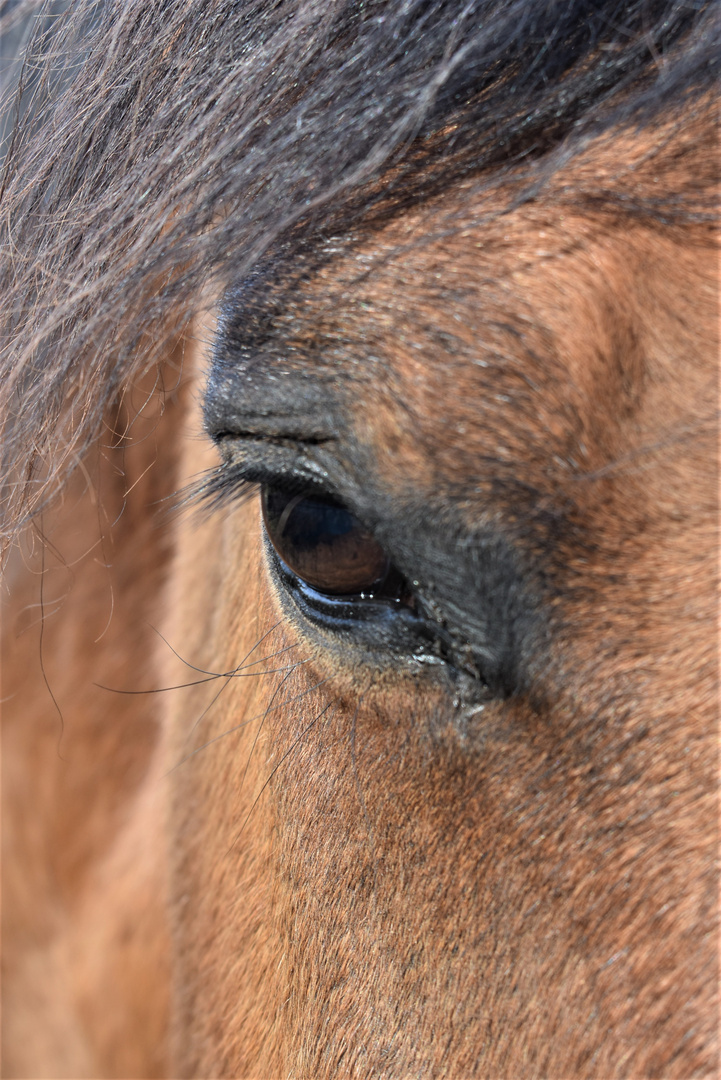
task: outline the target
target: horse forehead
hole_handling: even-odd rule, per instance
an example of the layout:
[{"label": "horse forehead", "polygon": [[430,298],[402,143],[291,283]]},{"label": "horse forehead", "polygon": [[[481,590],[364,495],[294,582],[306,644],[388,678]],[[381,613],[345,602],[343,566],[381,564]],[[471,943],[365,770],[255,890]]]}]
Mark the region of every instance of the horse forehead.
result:
[{"label": "horse forehead", "polygon": [[[708,245],[689,244],[690,227],[681,234],[652,227],[640,217],[618,210],[618,204],[640,202],[670,170],[677,188],[689,183],[699,152],[678,153],[684,129],[671,128],[632,134],[598,144],[557,172],[536,197],[514,202],[513,184],[471,179],[434,201],[412,209],[366,234],[321,240],[311,252],[293,249],[292,243],[228,296],[214,358],[209,397],[225,409],[242,400],[261,410],[330,417],[363,469],[393,459],[391,483],[400,481],[399,468],[431,485],[441,473],[473,476],[484,456],[545,475],[554,458],[562,462],[559,484],[567,481],[568,468],[597,469],[658,439],[660,429],[686,424],[701,415],[716,348],[698,352],[698,330],[715,325],[716,257]],[[610,209],[594,210],[593,196],[604,190]]]},{"label": "horse forehead", "polygon": [[[225,327],[215,354],[214,370],[227,381],[223,392],[232,396],[267,393],[270,401],[287,391],[297,407],[314,408],[321,400],[351,408],[370,394],[378,410],[366,420],[390,439],[408,422],[409,409],[399,408],[399,392],[412,409],[414,430],[425,417],[438,435],[443,416],[483,415],[505,425],[514,422],[507,401],[533,400],[533,421],[553,432],[590,407],[605,421],[605,408],[598,391],[632,397],[643,376],[641,355],[651,352],[650,337],[660,338],[683,326],[691,296],[669,286],[668,269],[689,283],[704,276],[697,255],[632,221],[610,226],[558,205],[531,204],[501,215],[490,205],[471,215],[446,202],[409,215],[358,244],[346,244],[304,273],[282,266],[245,284],[226,301]],[[661,313],[656,308],[666,292],[668,301]]]},{"label": "horse forehead", "polygon": [[[469,361],[482,349],[493,350],[513,361],[516,350],[508,347],[510,335],[533,344],[521,361],[527,367],[542,348],[544,367],[549,368],[548,336],[568,337],[581,322],[595,321],[599,330],[598,307],[604,302],[629,310],[629,287],[640,262],[666,259],[668,244],[628,218],[590,214],[580,208],[590,165],[584,160],[576,169],[561,173],[543,194],[509,211],[513,190],[496,190],[489,182],[461,184],[441,198],[402,214],[383,227],[369,231],[360,239],[354,235],[315,241],[310,251],[296,250],[291,242],[225,298],[225,330],[233,352],[225,357],[227,365],[248,375],[263,369],[280,376],[285,368],[319,379],[328,375],[357,384],[363,377],[378,378],[378,357],[387,371],[415,373],[413,359],[428,350],[450,362],[430,365],[435,372],[453,369],[453,357]],[[602,170],[603,156],[591,156],[594,174]],[[564,377],[576,358],[569,351]],[[577,188],[577,198],[566,197],[570,188]],[[632,315],[638,321],[638,304]]]},{"label": "horse forehead", "polygon": [[214,363],[217,370],[242,379],[245,390],[258,378],[333,381],[336,390],[386,381],[388,376],[419,382],[415,361],[422,361],[426,376],[454,377],[457,365],[472,363],[480,352],[495,349],[513,360],[513,350],[508,350],[508,335],[543,335],[543,325],[527,296],[527,279],[560,254],[564,239],[544,230],[544,218],[499,217],[491,206],[469,221],[456,212],[457,201],[448,200],[407,215],[359,241],[349,238],[309,259],[284,256],[227,294]]}]

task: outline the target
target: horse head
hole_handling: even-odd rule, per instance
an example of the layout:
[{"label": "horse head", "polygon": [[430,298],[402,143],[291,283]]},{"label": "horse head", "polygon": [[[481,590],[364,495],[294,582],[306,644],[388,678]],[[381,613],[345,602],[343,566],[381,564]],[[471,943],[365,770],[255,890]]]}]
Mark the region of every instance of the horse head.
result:
[{"label": "horse head", "polygon": [[12,471],[6,523],[21,545],[8,560],[7,666],[14,711],[7,722],[7,1056],[12,1075],[683,1077],[710,1074],[717,1056],[717,663],[715,638],[718,251],[714,243],[715,124],[710,103],[713,12],[674,4],[549,7],[506,4],[230,5],[207,1],[192,12],[180,3],[113,11],[104,22],[83,6],[37,46],[47,70],[76,57],[20,124],[5,167],[9,260],[6,328],[13,331],[2,407]]}]

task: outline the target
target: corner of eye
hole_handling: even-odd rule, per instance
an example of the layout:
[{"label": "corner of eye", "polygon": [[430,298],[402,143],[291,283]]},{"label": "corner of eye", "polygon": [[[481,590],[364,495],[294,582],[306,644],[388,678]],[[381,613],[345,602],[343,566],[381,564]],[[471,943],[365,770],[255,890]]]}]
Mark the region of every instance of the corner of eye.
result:
[{"label": "corner of eye", "polygon": [[221,461],[224,465],[232,465],[236,463],[237,459],[237,436],[226,427],[214,426],[206,424],[204,427],[204,433],[207,439],[212,445],[216,454],[220,457]]}]

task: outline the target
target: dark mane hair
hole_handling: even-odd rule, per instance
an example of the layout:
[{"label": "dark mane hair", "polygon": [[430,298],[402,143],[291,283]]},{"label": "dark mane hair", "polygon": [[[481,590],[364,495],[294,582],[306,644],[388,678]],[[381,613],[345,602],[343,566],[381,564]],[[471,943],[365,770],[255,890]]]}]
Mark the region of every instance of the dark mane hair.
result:
[{"label": "dark mane hair", "polygon": [[[2,354],[0,365],[5,525],[9,532],[35,504],[68,457],[75,458],[98,433],[106,405],[136,371],[148,368],[209,296],[247,275],[260,257],[283,235],[335,237],[408,208],[467,176],[524,177],[529,198],[554,168],[603,133],[626,125],[645,126],[704,105],[717,79],[719,54],[717,5],[698,0],[466,0],[378,0],[329,3],[324,0],[80,0],[52,5],[24,2],[0,5],[0,29],[22,24],[29,39],[17,85],[3,107],[12,116],[0,191]],[[698,190],[631,208],[665,218],[707,211]]]}]

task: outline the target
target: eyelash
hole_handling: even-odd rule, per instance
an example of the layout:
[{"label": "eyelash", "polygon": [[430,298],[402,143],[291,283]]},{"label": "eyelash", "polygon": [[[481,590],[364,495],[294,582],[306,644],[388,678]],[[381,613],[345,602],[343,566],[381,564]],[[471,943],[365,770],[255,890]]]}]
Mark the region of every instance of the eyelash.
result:
[{"label": "eyelash", "polygon": [[[376,612],[396,644],[386,644],[393,654],[423,664],[439,664],[455,674],[451,677],[466,687],[465,693],[480,701],[507,696],[508,691],[498,684],[492,671],[484,672],[485,664],[468,666],[456,653],[455,647],[434,619],[423,614],[423,605],[397,571],[393,571],[403,590],[393,597],[334,596],[322,593],[305,584],[280,558],[264,529],[271,570],[291,606],[306,620],[331,632],[347,645],[349,633],[361,640],[367,634],[365,649],[372,651],[378,633],[373,628]],[[181,493],[182,505],[201,506],[211,512],[244,504],[259,494],[263,485],[276,486],[288,495],[312,493],[325,499],[335,499],[334,495],[305,477],[296,477],[291,473],[249,466],[244,464],[225,463],[210,471]]]},{"label": "eyelash", "polygon": [[221,464],[214,469],[208,471],[181,491],[179,495],[183,506],[201,507],[214,511],[248,501],[258,490],[259,482],[248,479],[240,468],[225,464]]}]

